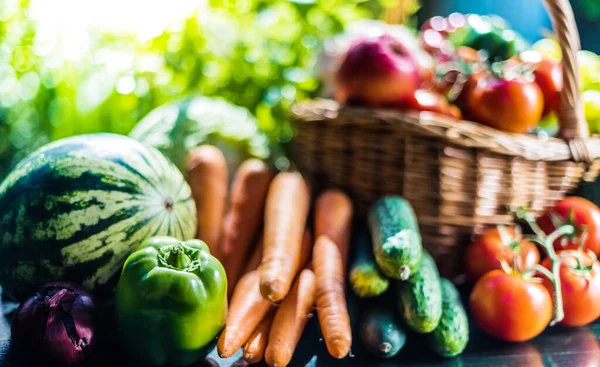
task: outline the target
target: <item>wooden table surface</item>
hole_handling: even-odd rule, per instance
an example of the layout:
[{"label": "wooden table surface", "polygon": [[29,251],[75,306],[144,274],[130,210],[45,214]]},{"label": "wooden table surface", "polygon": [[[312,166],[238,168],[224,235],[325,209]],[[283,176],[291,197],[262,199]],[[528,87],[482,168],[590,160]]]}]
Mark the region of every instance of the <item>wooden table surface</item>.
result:
[{"label": "wooden table surface", "polygon": [[[483,367],[514,366],[533,367],[540,366],[583,367],[600,366],[600,344],[598,340],[600,333],[600,321],[587,327],[574,329],[566,329],[558,327],[550,328],[539,337],[529,342],[516,344],[500,342],[485,335],[471,322],[471,340],[467,349],[461,357],[444,360],[436,357],[424,347],[423,340],[415,335],[409,335],[408,343],[400,354],[393,359],[381,361],[374,361],[363,351],[358,342],[354,343],[352,356],[340,361],[334,360],[328,356],[324,343],[322,342],[317,320],[313,316],[308,325],[291,366],[324,367],[335,367],[366,366],[381,367],[404,366],[468,366]],[[111,322],[103,320],[104,330],[98,335],[101,342],[93,356],[85,365],[95,367],[126,367],[139,366],[136,362],[129,359],[123,351],[114,342]],[[0,304],[0,325],[0,367],[28,367],[32,364],[24,360],[10,350],[10,311],[15,305],[5,302]],[[227,360],[220,360],[213,351],[207,360],[197,363],[194,367],[210,366],[215,367],[237,367],[246,365],[240,358],[239,354]],[[109,309],[102,313],[107,320],[112,319]],[[467,290],[462,290],[462,294],[467,294]],[[360,307],[353,303],[350,307]],[[355,334],[355,342],[359,338]]]}]

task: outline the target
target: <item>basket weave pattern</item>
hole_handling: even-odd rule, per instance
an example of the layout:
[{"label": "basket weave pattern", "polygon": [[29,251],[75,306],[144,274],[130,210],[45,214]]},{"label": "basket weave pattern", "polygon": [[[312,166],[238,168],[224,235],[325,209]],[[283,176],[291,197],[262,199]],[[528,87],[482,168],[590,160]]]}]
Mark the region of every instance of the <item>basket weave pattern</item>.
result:
[{"label": "basket weave pattern", "polygon": [[600,139],[590,138],[582,111],[579,93],[579,79],[575,59],[580,43],[569,0],[546,0],[563,53],[563,71],[565,86],[560,95],[560,138],[541,139],[536,136],[509,134],[470,121],[459,121],[429,112],[407,113],[398,111],[339,106],[335,101],[316,100],[295,105],[293,112],[299,129],[291,152],[296,167],[309,179],[316,191],[331,186],[342,188],[355,200],[358,213],[365,214],[370,204],[385,194],[400,194],[412,203],[418,218],[425,248],[435,257],[443,276],[453,277],[461,274],[463,252],[472,235],[492,225],[513,223],[509,208],[524,206],[538,213],[563,197],[583,180],[595,180],[600,169]]}]

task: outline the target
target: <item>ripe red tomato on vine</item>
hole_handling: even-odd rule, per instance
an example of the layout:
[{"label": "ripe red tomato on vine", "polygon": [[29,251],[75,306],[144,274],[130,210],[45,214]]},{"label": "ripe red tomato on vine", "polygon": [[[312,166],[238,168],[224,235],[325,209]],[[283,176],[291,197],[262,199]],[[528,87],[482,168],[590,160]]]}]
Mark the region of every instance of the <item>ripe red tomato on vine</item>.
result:
[{"label": "ripe red tomato on vine", "polygon": [[531,339],[540,334],[550,323],[553,313],[553,306],[551,296],[547,289],[538,280],[516,273],[508,273],[503,270],[492,270],[479,279],[473,288],[470,298],[470,307],[473,318],[484,331],[502,340],[513,342],[519,342]]},{"label": "ripe red tomato on vine", "polygon": [[547,235],[563,225],[570,224],[575,228],[575,234],[568,236],[564,236],[558,239],[554,243],[554,247],[556,251],[567,249],[577,249],[581,246],[583,250],[590,250],[597,255],[600,253],[600,209],[593,203],[586,199],[579,197],[567,197],[557,203],[540,217],[536,222]]},{"label": "ripe red tomato on vine", "polygon": [[535,244],[530,241],[525,239],[512,228],[496,227],[487,230],[479,236],[466,250],[464,265],[466,274],[469,279],[474,282],[488,272],[495,269],[502,269],[501,264],[503,261],[508,264],[515,264],[522,269],[526,269],[540,262],[540,254]]},{"label": "ripe red tomato on vine", "polygon": [[[600,264],[594,254],[587,253],[570,250],[567,250],[556,253],[562,259],[560,263],[560,279],[561,283],[564,318],[559,324],[572,327],[583,326],[589,324],[600,317]],[[550,270],[552,266],[550,259],[546,258],[541,265]],[[551,283],[545,278],[544,283],[549,292],[553,292]]]}]

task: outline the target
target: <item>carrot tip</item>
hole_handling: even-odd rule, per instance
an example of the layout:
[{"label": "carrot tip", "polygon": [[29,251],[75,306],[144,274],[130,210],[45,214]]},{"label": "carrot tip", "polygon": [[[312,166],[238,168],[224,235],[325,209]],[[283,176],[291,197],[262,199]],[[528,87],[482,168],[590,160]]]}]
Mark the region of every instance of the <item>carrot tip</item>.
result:
[{"label": "carrot tip", "polygon": [[285,297],[282,295],[283,291],[281,286],[278,284],[273,284],[273,281],[268,283],[261,283],[260,288],[261,295],[270,302],[275,303],[279,301]]},{"label": "carrot tip", "polygon": [[219,356],[219,357],[224,358],[228,358],[234,354],[235,353],[227,349],[219,350],[219,348],[217,348],[217,352]]}]

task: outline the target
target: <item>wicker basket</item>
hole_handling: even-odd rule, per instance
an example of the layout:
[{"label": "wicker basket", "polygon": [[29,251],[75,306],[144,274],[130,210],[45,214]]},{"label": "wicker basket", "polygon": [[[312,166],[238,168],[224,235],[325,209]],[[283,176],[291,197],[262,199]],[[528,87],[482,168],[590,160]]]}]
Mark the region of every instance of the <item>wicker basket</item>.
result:
[{"label": "wicker basket", "polygon": [[541,211],[579,185],[581,180],[595,180],[600,168],[600,138],[590,138],[586,122],[583,117],[575,52],[580,48],[579,37],[569,0],[545,0],[563,53],[564,87],[560,97],[560,138],[542,139],[536,136],[509,134],[470,121],[459,121],[429,112],[405,113],[399,111],[344,107],[331,100],[308,101],[295,106],[293,112],[297,122],[298,134],[291,149],[294,163],[317,190],[332,186],[346,190],[355,200],[358,212],[364,214],[370,204],[384,194],[401,194],[413,204],[420,223],[424,245],[436,259],[443,275],[453,277],[461,274],[463,250],[473,233],[477,233],[487,226],[513,223],[509,207],[525,206],[536,212]]}]

